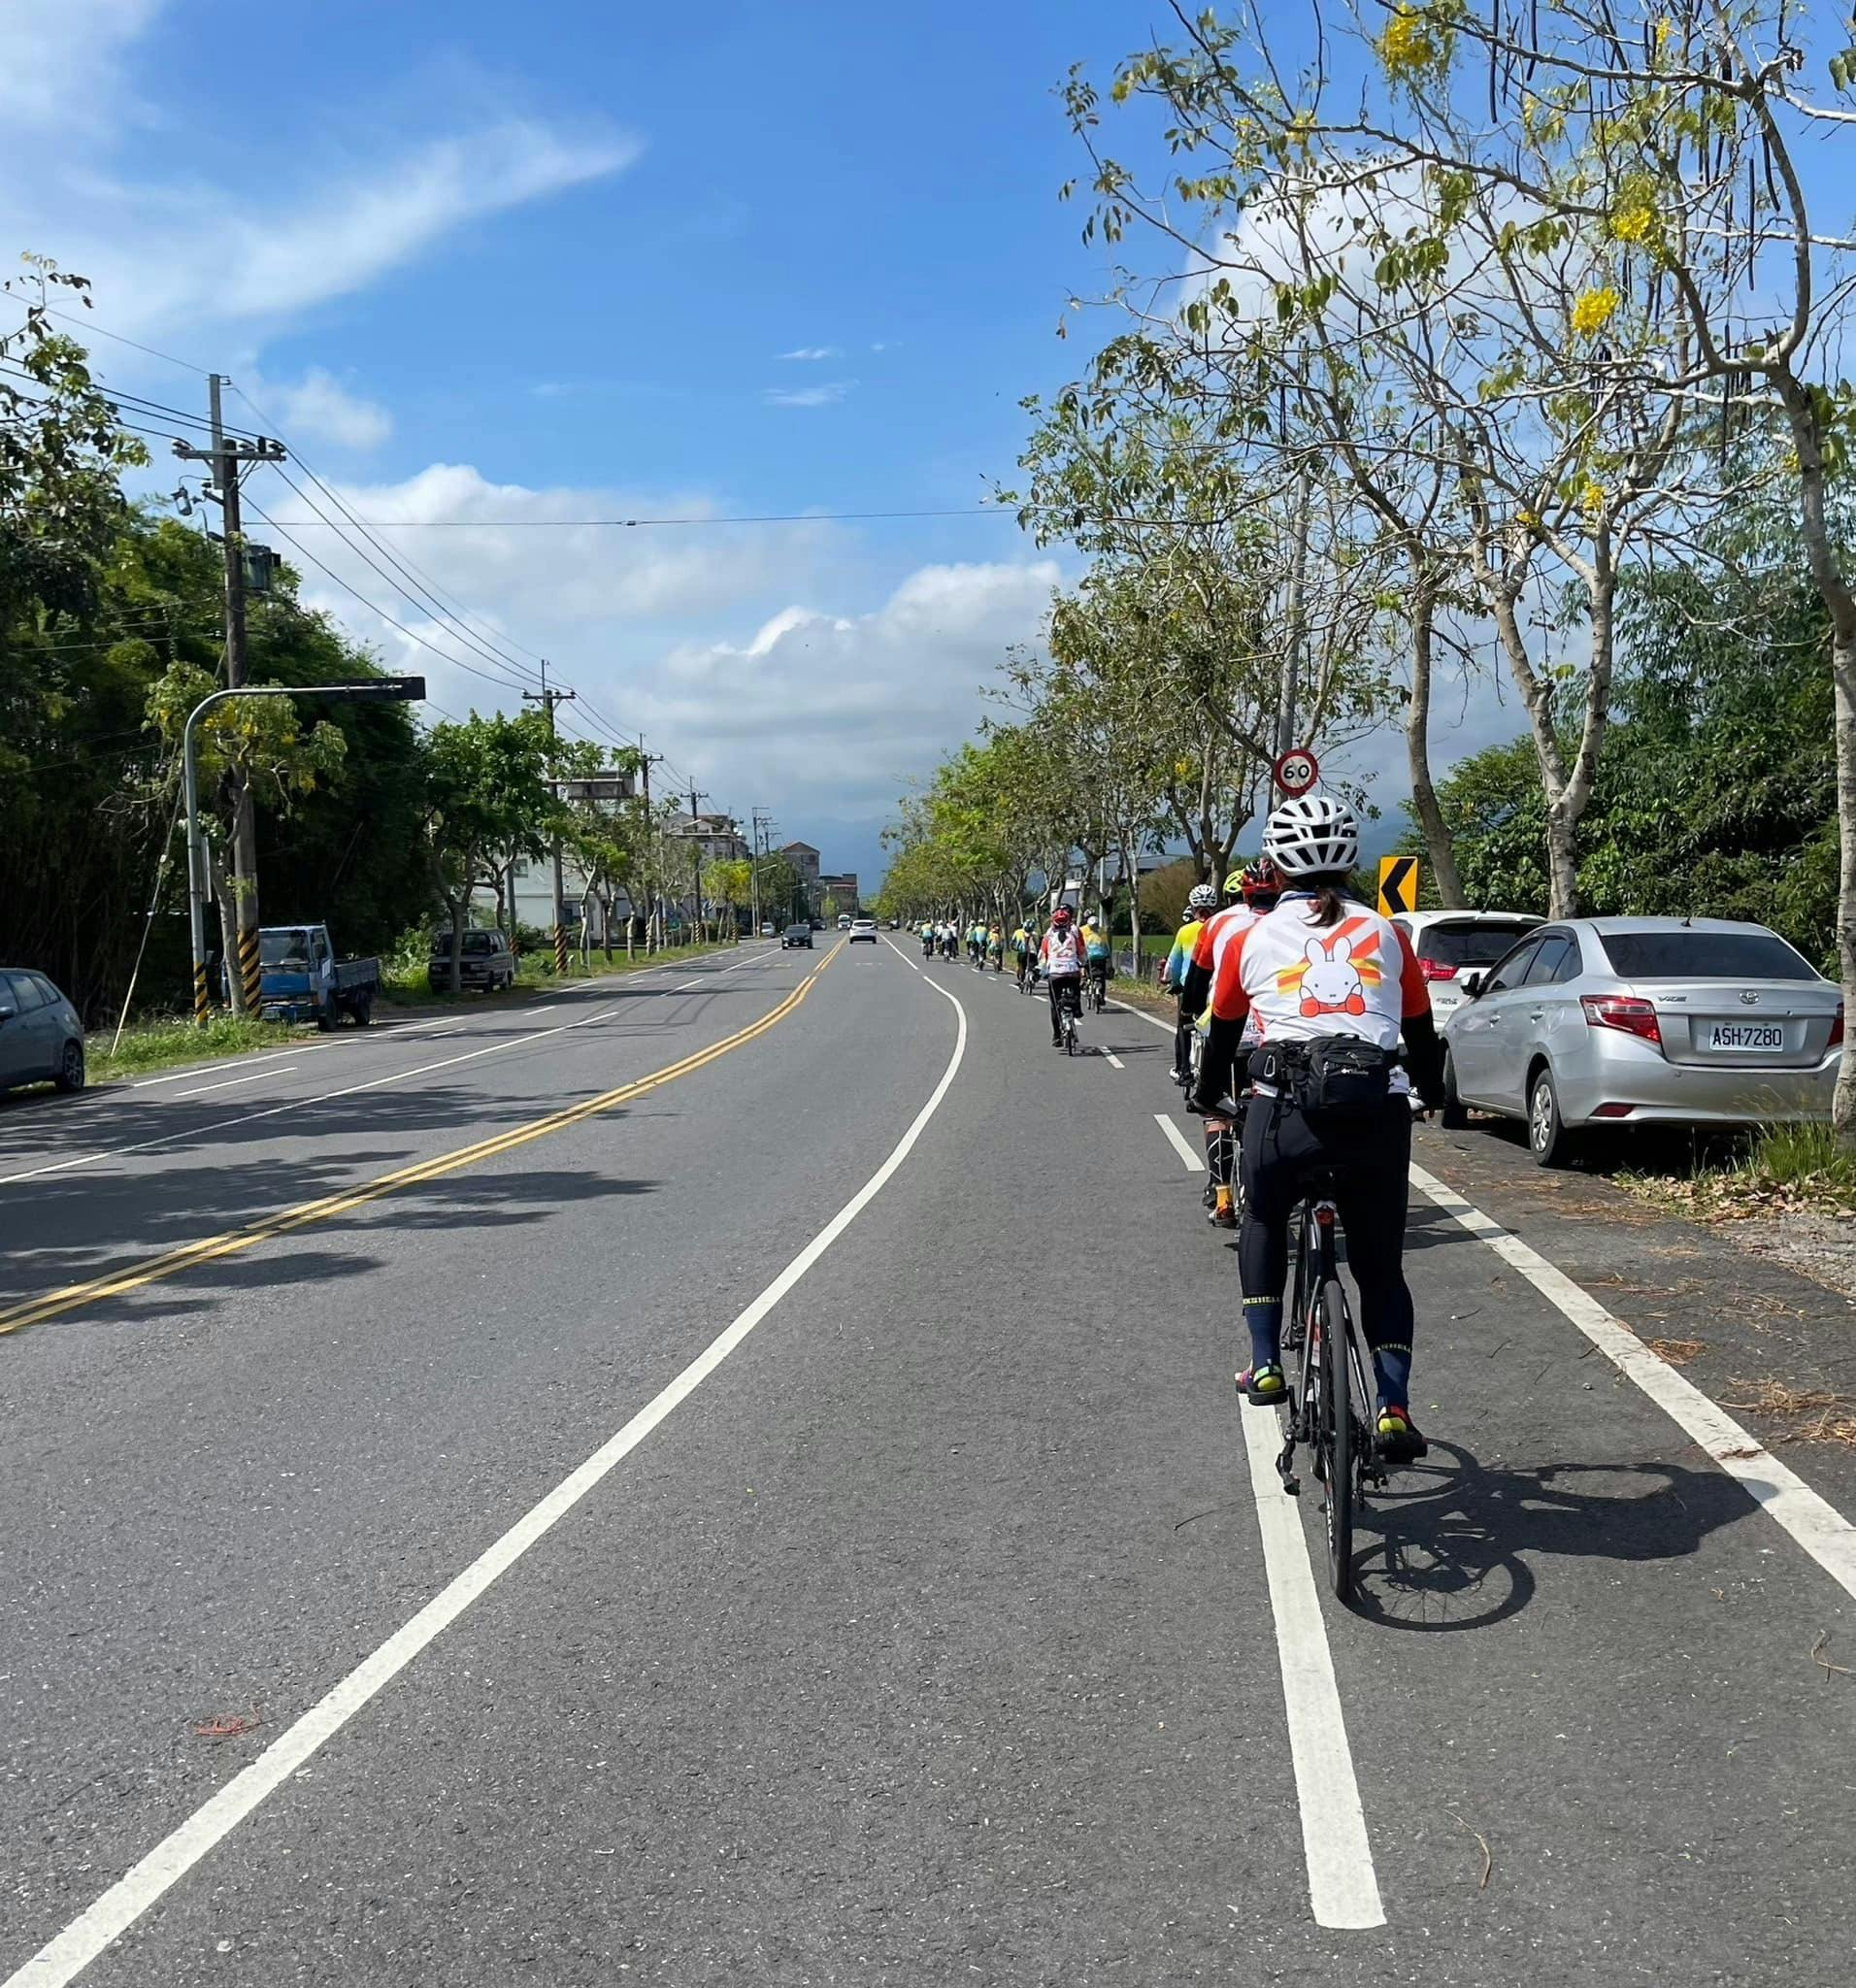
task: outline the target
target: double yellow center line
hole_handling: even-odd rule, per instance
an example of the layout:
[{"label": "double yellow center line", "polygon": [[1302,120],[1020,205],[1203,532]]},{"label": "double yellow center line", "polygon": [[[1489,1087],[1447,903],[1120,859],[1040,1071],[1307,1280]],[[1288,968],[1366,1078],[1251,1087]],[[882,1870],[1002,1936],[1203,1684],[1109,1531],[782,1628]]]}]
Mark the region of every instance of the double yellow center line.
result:
[{"label": "double yellow center line", "polygon": [[87,1305],[123,1295],[194,1267],[246,1252],[259,1244],[418,1184],[466,1169],[635,1100],[699,1069],[764,1034],[796,1010],[842,947],[837,946],[771,1011],[729,1037],[641,1078],[496,1136],[377,1177],[349,1189],[278,1212],[237,1230],[211,1237],[0,1309],[0,1337]]}]

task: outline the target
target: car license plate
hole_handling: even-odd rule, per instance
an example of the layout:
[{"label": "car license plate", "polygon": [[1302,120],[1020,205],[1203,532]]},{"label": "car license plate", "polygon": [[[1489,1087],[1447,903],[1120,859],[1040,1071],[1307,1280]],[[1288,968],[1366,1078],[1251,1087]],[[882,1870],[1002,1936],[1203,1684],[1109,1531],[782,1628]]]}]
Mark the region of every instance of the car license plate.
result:
[{"label": "car license plate", "polygon": [[1712,1025],[1708,1047],[1719,1050],[1759,1050],[1779,1049],[1784,1046],[1784,1034],[1782,1025],[1775,1023],[1716,1022]]}]

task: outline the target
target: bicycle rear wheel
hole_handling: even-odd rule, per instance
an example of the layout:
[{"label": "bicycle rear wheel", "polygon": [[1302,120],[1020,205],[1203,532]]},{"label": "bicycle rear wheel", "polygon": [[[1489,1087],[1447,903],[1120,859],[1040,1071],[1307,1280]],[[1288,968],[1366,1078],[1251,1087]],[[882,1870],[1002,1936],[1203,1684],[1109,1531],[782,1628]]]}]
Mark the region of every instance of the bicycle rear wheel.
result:
[{"label": "bicycle rear wheel", "polygon": [[1319,1441],[1325,1460],[1326,1529],[1331,1585],[1338,1601],[1349,1604],[1353,1594],[1353,1536],[1358,1469],[1354,1452],[1355,1424],[1349,1376],[1351,1333],[1345,1310],[1344,1296],[1338,1279],[1329,1279],[1320,1286],[1319,1307],[1323,1345]]}]

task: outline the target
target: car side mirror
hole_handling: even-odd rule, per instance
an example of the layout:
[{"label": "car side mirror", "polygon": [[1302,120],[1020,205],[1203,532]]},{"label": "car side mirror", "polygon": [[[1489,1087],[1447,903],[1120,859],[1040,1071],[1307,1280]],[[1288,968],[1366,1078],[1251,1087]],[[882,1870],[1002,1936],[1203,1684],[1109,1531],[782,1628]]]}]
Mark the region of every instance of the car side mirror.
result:
[{"label": "car side mirror", "polygon": [[1485,975],[1478,973],[1472,973],[1464,977],[1461,985],[1465,999],[1475,1000],[1483,990],[1485,983]]},{"label": "car side mirror", "polygon": [[0,1024],[15,1017],[17,1011],[12,1003],[0,1003]]}]

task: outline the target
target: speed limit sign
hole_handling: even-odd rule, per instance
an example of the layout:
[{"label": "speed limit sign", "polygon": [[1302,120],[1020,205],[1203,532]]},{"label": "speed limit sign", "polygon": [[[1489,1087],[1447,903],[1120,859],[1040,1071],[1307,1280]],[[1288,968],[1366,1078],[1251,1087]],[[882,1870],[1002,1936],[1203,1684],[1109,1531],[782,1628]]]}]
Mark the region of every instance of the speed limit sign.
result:
[{"label": "speed limit sign", "polygon": [[1305,748],[1294,748],[1284,753],[1274,763],[1274,777],[1276,786],[1289,797],[1299,796],[1312,787],[1318,777],[1318,763],[1311,751]]}]

